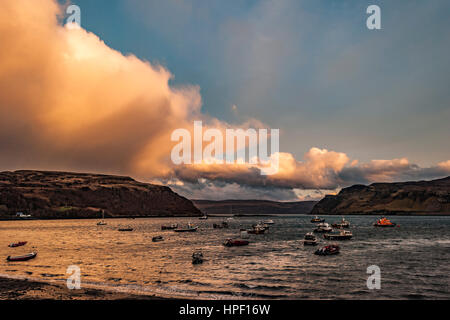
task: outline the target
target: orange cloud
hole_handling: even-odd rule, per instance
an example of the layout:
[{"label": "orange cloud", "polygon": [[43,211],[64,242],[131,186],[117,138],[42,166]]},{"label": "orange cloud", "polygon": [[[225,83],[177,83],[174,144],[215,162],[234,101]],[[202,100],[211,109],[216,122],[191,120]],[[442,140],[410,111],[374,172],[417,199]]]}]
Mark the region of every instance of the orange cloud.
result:
[{"label": "orange cloud", "polygon": [[[176,166],[169,160],[172,147],[171,134],[176,128],[192,128],[193,120],[203,120],[206,128],[216,128],[223,132],[231,126],[220,120],[208,117],[201,113],[202,100],[197,86],[173,87],[168,84],[172,74],[165,68],[139,59],[132,55],[125,55],[109,47],[94,34],[83,29],[67,28],[61,25],[62,9],[55,0],[1,0],[0,5],[0,92],[0,167],[6,169],[38,169],[90,171],[131,175],[141,179],[161,179],[182,187],[185,181],[194,183],[201,179],[224,182],[233,185],[229,189],[238,194],[237,185],[263,188],[333,189],[353,182],[385,180],[414,175],[421,171],[406,159],[376,160],[366,163],[351,162],[345,153],[316,148],[311,148],[300,162],[291,153],[279,152],[280,166],[277,175],[261,176],[258,166],[245,164],[226,165],[206,164]],[[431,176],[450,173],[449,161],[424,171]],[[263,123],[251,118],[239,128],[268,128]],[[217,190],[215,185],[208,190]]]}]

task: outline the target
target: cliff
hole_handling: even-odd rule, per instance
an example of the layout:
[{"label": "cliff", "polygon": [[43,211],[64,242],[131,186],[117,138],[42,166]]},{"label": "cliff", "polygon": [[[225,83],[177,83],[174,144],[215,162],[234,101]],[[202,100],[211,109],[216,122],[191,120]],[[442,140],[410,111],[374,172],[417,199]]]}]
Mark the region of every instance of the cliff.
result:
[{"label": "cliff", "polygon": [[308,214],[317,202],[315,201],[282,202],[259,200],[227,200],[221,201],[199,200],[193,200],[194,204],[203,212],[206,214],[228,214],[241,215],[249,214],[247,215],[268,214]]},{"label": "cliff", "polygon": [[359,213],[364,214],[450,214],[450,177],[429,181],[424,181],[397,183],[375,183],[368,186],[362,185],[356,185],[342,189],[337,196],[328,195],[315,205],[311,213],[314,214],[355,214]]},{"label": "cliff", "polygon": [[191,201],[175,193],[168,187],[138,182],[129,177],[95,174],[22,170],[13,172],[0,172],[0,217],[5,218],[13,216],[18,212],[31,215],[36,218],[100,218],[102,209],[106,217],[135,216],[198,216],[202,213],[195,207]]}]

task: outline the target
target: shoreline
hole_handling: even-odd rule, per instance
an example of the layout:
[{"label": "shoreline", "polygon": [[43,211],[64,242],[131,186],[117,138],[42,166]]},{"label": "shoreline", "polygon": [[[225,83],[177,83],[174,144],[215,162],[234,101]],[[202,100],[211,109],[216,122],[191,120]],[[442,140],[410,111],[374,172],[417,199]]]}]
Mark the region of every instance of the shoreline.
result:
[{"label": "shoreline", "polygon": [[[450,216],[450,213],[446,212],[440,213],[424,213],[418,212],[404,213],[406,212],[398,213],[390,213],[371,212],[367,213],[345,213],[327,214],[323,213],[293,214],[235,214],[231,215],[227,214],[209,214],[208,217],[221,217],[219,218],[228,217],[266,217],[289,216],[316,216],[314,215],[323,216],[394,216],[407,217],[414,216],[429,217]],[[0,221],[39,221],[62,220],[101,220],[101,218],[95,217],[72,217],[50,218],[18,218],[14,217],[8,218],[4,217],[0,217]],[[105,217],[105,220],[122,219],[128,219],[132,220],[137,219],[160,218],[198,218],[202,216],[123,216],[117,217]]]},{"label": "shoreline", "polygon": [[0,276],[0,300],[173,300],[177,298],[169,298],[158,296],[154,294],[150,295],[139,294],[95,288],[85,288],[69,290],[63,283],[52,283],[27,279],[25,278],[12,278]]}]

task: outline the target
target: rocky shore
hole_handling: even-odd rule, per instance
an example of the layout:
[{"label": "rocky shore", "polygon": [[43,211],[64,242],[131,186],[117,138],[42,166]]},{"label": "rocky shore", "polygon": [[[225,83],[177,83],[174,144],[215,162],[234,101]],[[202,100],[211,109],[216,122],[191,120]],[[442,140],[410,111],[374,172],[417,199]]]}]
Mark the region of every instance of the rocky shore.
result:
[{"label": "rocky shore", "polygon": [[70,290],[62,284],[38,282],[21,279],[0,278],[0,300],[159,300],[164,299],[159,297],[147,295],[137,295],[125,293],[95,289],[85,288]]}]

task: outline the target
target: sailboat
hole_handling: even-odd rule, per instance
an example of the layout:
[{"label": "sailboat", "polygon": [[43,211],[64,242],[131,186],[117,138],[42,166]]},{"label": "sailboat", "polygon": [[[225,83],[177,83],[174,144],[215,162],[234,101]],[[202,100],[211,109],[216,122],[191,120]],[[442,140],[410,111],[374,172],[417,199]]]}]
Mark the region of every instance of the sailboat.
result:
[{"label": "sailboat", "polygon": [[107,224],[104,220],[104,210],[102,210],[102,220],[97,223],[98,226],[103,225],[107,225]]}]

